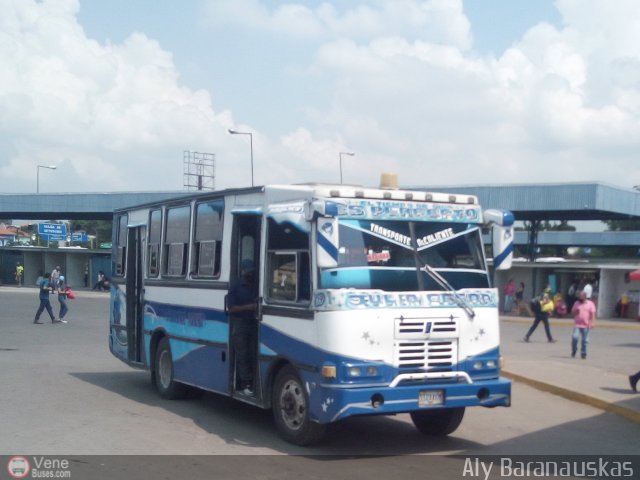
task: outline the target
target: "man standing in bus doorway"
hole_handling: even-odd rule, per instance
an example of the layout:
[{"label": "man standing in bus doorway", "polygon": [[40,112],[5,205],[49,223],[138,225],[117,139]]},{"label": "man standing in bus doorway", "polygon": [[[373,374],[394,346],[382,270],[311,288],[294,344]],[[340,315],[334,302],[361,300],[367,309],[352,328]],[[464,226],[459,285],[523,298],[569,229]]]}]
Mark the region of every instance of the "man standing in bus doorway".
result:
[{"label": "man standing in bus doorway", "polygon": [[253,387],[256,343],[257,339],[257,325],[255,314],[257,303],[254,286],[255,266],[251,260],[246,259],[241,262],[241,276],[230,288],[228,294],[228,310],[231,316],[232,339],[235,351],[236,365],[236,387],[246,395],[253,395]]}]

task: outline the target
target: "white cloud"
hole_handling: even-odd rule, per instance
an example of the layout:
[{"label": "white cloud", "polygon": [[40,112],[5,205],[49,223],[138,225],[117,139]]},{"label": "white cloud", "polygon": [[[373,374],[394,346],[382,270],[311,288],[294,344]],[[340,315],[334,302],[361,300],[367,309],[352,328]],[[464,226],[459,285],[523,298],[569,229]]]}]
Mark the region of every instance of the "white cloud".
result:
[{"label": "white cloud", "polygon": [[280,4],[270,10],[260,0],[208,0],[205,10],[205,22],[217,27],[232,26],[243,29],[256,29],[280,35],[311,38],[351,37],[362,39],[368,39],[384,36],[402,35],[439,43],[452,44],[461,48],[469,48],[471,43],[470,24],[463,12],[461,0],[374,0],[346,3],[336,2],[337,7],[325,2],[319,4],[315,9],[298,3],[288,3]]},{"label": "white cloud", "polygon": [[[635,152],[640,146],[639,110],[640,46],[640,3],[624,1],[609,10],[610,2],[588,2],[593,12],[581,2],[566,0],[558,3],[566,25],[561,30],[544,23],[535,26],[499,58],[481,58],[459,46],[399,37],[381,36],[366,42],[339,40],[326,43],[319,49],[311,73],[333,71],[335,93],[329,110],[315,113],[324,130],[343,130],[356,119],[377,118],[376,128],[360,135],[346,135],[345,141],[355,148],[386,157],[395,157],[402,178],[411,178],[413,183],[466,183],[499,181],[510,182],[574,180],[620,182],[620,171],[628,172],[634,177],[621,179],[623,183],[639,183],[640,174],[635,167]],[[384,170],[385,164],[372,165],[371,170]],[[374,176],[362,174],[368,181],[375,182]]]},{"label": "white cloud", "polygon": [[14,178],[12,188],[30,191],[37,164],[65,164],[55,172],[57,188],[65,190],[182,189],[182,150],[221,150],[218,144],[230,142],[224,132],[234,123],[228,112],[213,112],[209,93],[203,90],[193,91],[178,84],[179,75],[169,53],[161,48],[157,42],[140,33],[132,34],[120,45],[101,45],[86,37],[76,18],[78,3],[74,1],[17,2],[2,0],[0,8],[9,14],[1,18],[0,61],[4,67],[0,79],[0,134],[9,146],[5,160],[0,161],[1,178]]},{"label": "white cloud", "polygon": [[[345,183],[377,184],[381,172],[397,171],[403,184],[601,180],[616,184],[640,184],[640,172],[634,167],[640,142],[640,4],[634,0],[602,1],[557,0],[563,19],[562,29],[545,23],[536,25],[498,57],[481,57],[472,50],[472,30],[459,1],[431,0],[278,3],[272,8],[257,0],[208,1],[205,20],[219,36],[214,40],[229,42],[241,35],[246,56],[251,54],[251,41],[267,47],[270,41],[287,37],[306,53],[283,61],[300,63],[281,65],[277,49],[269,63],[282,74],[277,77],[270,71],[251,71],[251,58],[241,59],[249,78],[260,79],[249,84],[252,102],[264,109],[271,125],[238,125],[231,111],[216,111],[217,91],[185,87],[168,43],[136,32],[117,44],[89,39],[77,20],[78,0],[0,0],[0,155],[0,177],[11,180],[2,187],[22,191],[33,189],[36,164],[58,164],[58,171],[43,173],[43,185],[64,190],[182,189],[182,152],[187,149],[216,153],[216,185],[221,188],[250,184],[248,138],[227,135],[227,128],[253,132],[255,183],[329,181],[339,180],[339,151],[355,151],[343,164]],[[224,57],[214,65],[218,72],[226,73]],[[280,78],[290,82],[277,94]],[[284,115],[290,123],[278,123]]]}]

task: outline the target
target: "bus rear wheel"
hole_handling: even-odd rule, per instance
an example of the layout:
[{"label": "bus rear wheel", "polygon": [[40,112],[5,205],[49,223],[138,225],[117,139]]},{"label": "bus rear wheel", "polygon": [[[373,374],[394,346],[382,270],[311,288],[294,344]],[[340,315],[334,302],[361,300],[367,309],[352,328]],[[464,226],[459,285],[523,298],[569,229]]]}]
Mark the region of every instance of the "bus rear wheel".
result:
[{"label": "bus rear wheel", "polygon": [[309,402],[307,394],[294,368],[288,365],[281,369],[275,380],[272,392],[272,407],[275,424],[281,436],[288,442],[302,446],[310,445],[316,443],[322,439],[326,431],[326,426],[312,421],[309,415]]},{"label": "bus rear wheel", "polygon": [[411,418],[416,428],[422,433],[426,435],[441,436],[445,436],[454,432],[460,425],[464,415],[465,407],[455,408],[433,410],[415,411],[410,413]]},{"label": "bus rear wheel", "polygon": [[169,340],[166,336],[159,341],[156,351],[155,357],[154,374],[155,386],[162,397],[170,400],[184,398],[188,392],[187,386],[174,380],[174,368]]}]

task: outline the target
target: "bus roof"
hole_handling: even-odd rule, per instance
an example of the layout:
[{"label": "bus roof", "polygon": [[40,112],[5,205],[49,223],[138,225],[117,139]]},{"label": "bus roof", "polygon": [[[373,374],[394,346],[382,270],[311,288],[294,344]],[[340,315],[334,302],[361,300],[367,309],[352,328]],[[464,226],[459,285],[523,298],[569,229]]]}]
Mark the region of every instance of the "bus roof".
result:
[{"label": "bus roof", "polygon": [[195,192],[191,195],[182,195],[163,200],[116,209],[115,212],[121,212],[175,203],[182,203],[201,198],[218,198],[226,196],[237,196],[264,193],[275,201],[279,201],[295,193],[298,199],[309,198],[344,199],[360,199],[383,200],[409,202],[423,202],[474,205],[478,205],[478,199],[476,195],[429,192],[414,190],[390,189],[374,188],[354,185],[334,184],[304,183],[302,184],[280,185],[270,185],[241,188],[236,188],[213,191],[203,191]]}]

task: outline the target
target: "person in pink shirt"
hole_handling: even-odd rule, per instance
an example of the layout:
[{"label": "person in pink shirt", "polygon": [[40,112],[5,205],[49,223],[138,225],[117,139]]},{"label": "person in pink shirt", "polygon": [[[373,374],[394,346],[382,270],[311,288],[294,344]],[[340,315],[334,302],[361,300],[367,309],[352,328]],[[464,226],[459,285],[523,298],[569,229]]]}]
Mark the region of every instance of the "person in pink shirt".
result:
[{"label": "person in pink shirt", "polygon": [[591,300],[587,298],[587,293],[583,291],[579,294],[579,298],[572,307],[572,313],[574,316],[574,326],[571,343],[571,356],[575,357],[578,345],[578,339],[581,338],[581,358],[585,359],[587,355],[587,345],[589,342],[589,332],[595,325],[596,309],[595,305]]},{"label": "person in pink shirt", "polygon": [[510,314],[513,309],[513,304],[514,298],[516,291],[516,286],[513,279],[509,279],[508,283],[504,287],[503,291],[504,297],[504,307],[503,312],[506,314]]}]

